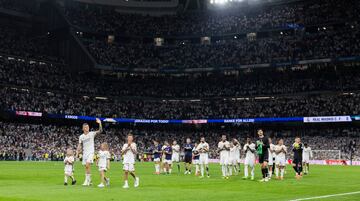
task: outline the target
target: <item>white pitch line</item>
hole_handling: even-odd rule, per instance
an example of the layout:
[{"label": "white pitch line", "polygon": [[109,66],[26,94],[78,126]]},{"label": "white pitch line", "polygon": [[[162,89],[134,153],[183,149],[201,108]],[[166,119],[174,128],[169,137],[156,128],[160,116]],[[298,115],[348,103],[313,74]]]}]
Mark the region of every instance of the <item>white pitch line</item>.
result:
[{"label": "white pitch line", "polygon": [[360,191],[355,191],[357,192],[352,192],[337,194],[335,194],[320,196],[315,197],[303,198],[291,200],[289,201],[299,201],[308,200],[319,199],[332,197],[341,196],[352,195],[356,194],[360,194]]}]

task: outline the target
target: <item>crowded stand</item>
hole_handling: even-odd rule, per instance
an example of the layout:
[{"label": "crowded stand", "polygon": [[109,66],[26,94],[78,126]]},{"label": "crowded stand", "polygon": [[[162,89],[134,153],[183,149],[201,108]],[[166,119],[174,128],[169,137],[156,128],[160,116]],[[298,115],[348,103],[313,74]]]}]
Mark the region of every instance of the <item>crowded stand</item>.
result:
[{"label": "crowded stand", "polygon": [[[67,126],[45,125],[1,122],[0,139],[0,160],[63,160],[65,150],[69,147],[73,148],[77,145],[78,137],[81,133],[80,127],[72,126]],[[194,143],[198,141],[201,136],[205,135],[210,147],[210,158],[218,158],[218,154],[216,150],[217,143],[220,138],[221,134],[227,134],[229,137],[238,139],[243,147],[247,137],[255,138],[254,130],[241,128],[228,131],[210,130],[200,131],[196,130],[192,131],[171,129],[167,130],[162,129],[154,130],[139,129],[131,130],[123,128],[113,128],[109,127],[98,137],[95,146],[99,147],[102,142],[107,142],[110,148],[113,160],[120,160],[121,145],[125,140],[128,133],[132,132],[136,137],[139,153],[139,160],[147,160],[146,155],[151,157],[154,146],[151,140],[156,140],[162,143],[166,140],[171,141],[175,140],[182,146],[185,142],[186,138],[191,138]],[[348,146],[350,141],[357,139],[358,129],[354,128],[339,128],[335,129],[311,129],[289,130],[265,130],[275,139],[284,139],[286,145],[292,144],[294,136],[301,136],[304,143],[306,143],[314,150],[340,150],[342,159],[349,159],[350,154]],[[334,159],[338,159],[339,155],[335,152],[324,152],[320,154],[314,154],[314,160]],[[360,147],[357,147],[354,160],[358,159]]]}]

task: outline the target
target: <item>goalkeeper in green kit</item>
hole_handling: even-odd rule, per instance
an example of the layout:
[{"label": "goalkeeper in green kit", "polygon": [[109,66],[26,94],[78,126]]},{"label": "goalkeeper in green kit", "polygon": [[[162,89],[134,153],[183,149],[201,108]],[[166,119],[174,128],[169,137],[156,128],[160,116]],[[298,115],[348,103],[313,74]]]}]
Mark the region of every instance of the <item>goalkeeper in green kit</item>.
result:
[{"label": "goalkeeper in green kit", "polygon": [[258,139],[256,142],[256,148],[259,159],[259,162],[261,166],[261,170],[263,177],[264,178],[259,181],[261,182],[265,182],[269,181],[268,176],[268,156],[269,158],[268,148],[270,147],[269,138],[266,136],[264,136],[263,130],[260,129],[257,131]]}]

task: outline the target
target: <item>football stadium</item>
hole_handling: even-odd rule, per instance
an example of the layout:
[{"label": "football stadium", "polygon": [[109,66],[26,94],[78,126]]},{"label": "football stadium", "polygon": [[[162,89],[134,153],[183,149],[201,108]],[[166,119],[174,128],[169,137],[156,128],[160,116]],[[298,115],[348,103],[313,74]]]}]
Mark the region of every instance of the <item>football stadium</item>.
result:
[{"label": "football stadium", "polygon": [[360,1],[356,0],[0,0],[0,201],[188,201],[266,201],[270,200],[283,201],[320,200],[329,201],[360,201]]}]

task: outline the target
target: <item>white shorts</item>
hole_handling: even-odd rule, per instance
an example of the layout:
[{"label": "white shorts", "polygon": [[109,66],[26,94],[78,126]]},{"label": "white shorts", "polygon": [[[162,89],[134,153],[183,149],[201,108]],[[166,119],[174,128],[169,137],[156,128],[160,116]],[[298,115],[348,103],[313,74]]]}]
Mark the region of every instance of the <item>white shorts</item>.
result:
[{"label": "white shorts", "polygon": [[166,158],[163,162],[168,164],[171,165],[172,164],[172,160],[168,160]]},{"label": "white shorts", "polygon": [[83,154],[82,163],[82,165],[86,165],[88,163],[92,164],[94,159],[94,153],[85,153],[87,154]]},{"label": "white shorts", "polygon": [[255,158],[246,157],[244,163],[244,165],[248,165],[252,167],[255,165]]},{"label": "white shorts", "polygon": [[198,165],[200,163],[199,159],[196,159],[191,162],[195,165]]},{"label": "white shorts", "polygon": [[200,154],[199,163],[201,164],[208,165],[208,156],[201,156]]},{"label": "white shorts", "polygon": [[179,154],[173,154],[172,157],[172,162],[180,162],[180,158]]},{"label": "white shorts", "polygon": [[130,163],[126,163],[124,164],[123,165],[123,170],[125,171],[134,172],[135,171],[135,167],[134,164]]},{"label": "white shorts", "polygon": [[154,162],[160,162],[160,158],[154,158]]},{"label": "white shorts", "polygon": [[281,166],[286,166],[286,159],[283,157],[279,158],[281,157],[276,157],[275,164]]},{"label": "white shorts", "polygon": [[99,166],[99,171],[105,171],[106,172],[107,171],[107,167],[101,166]]},{"label": "white shorts", "polygon": [[69,176],[72,176],[73,174],[73,167],[71,166],[65,166],[64,173]]},{"label": "white shorts", "polygon": [[[274,164],[273,158],[274,157],[270,156],[268,158],[268,165],[271,166]],[[271,154],[270,153],[270,155],[271,155]]]},{"label": "white shorts", "polygon": [[309,163],[310,160],[309,157],[303,157],[303,163]]},{"label": "white shorts", "polygon": [[220,157],[220,165],[228,165],[229,163],[229,157]]}]

